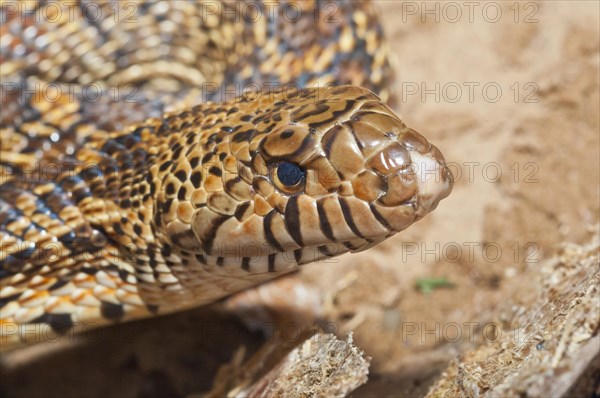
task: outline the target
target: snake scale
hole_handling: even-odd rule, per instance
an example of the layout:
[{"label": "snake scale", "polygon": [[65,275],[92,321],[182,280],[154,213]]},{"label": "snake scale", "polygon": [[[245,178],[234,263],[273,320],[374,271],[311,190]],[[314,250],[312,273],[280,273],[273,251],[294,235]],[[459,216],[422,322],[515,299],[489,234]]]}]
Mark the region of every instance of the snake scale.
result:
[{"label": "snake scale", "polygon": [[0,334],[3,349],[40,340],[76,327],[100,325],[162,314],[202,305],[298,269],[299,265],[371,247],[402,230],[434,209],[452,188],[452,179],[439,150],[398,118],[385,101],[391,98],[392,59],[372,4],[365,1],[235,1],[6,1],[1,1],[0,53],[2,82],[0,128]]}]

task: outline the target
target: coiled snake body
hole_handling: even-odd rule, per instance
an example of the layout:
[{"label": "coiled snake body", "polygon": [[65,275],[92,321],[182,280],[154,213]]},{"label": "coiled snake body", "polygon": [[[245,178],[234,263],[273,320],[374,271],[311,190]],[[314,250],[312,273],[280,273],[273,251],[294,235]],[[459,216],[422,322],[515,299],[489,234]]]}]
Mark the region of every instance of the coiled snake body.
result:
[{"label": "coiled snake body", "polygon": [[[273,14],[264,2],[81,2],[65,4],[45,1],[20,3],[3,1],[0,45],[2,87],[0,197],[0,329],[3,348],[80,325],[93,325],[144,317],[205,304],[296,269],[299,265],[351,251],[364,250],[395,234],[434,209],[451,190],[451,179],[439,150],[402,122],[374,92],[387,99],[392,76],[387,49],[370,3],[352,1],[277,3]],[[240,6],[264,12],[262,17],[240,17]],[[297,10],[293,22],[284,12],[290,3]],[[90,16],[88,5],[95,4],[100,12]],[[130,19],[116,18],[120,6]]]}]

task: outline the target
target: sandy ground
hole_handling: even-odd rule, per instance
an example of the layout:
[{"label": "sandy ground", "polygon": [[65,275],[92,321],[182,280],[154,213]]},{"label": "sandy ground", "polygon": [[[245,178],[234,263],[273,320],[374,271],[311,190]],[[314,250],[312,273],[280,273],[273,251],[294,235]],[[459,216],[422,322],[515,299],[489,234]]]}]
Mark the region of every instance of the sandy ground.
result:
[{"label": "sandy ground", "polygon": [[[519,303],[528,303],[543,287],[540,277],[541,264],[560,250],[563,242],[586,243],[600,218],[600,125],[599,116],[600,4],[592,1],[500,2],[421,2],[380,1],[384,24],[397,60],[397,105],[406,123],[436,143],[451,164],[456,178],[455,190],[435,212],[410,229],[367,252],[309,266],[292,280],[300,286],[294,293],[299,302],[316,307],[320,325],[343,336],[353,330],[355,343],[372,358],[369,382],[355,392],[353,396],[424,396],[451,361],[489,337],[501,314]],[[176,396],[208,390],[216,370],[242,345],[250,353],[265,339],[260,331],[217,309],[203,309],[148,322],[140,322],[120,327],[118,335],[103,335],[79,348],[41,357],[33,364],[8,370],[0,396],[74,395],[106,396],[120,392],[122,396]],[[311,321],[301,310],[285,307],[281,319]],[[416,286],[422,280],[443,282],[429,292]],[[294,339],[294,329],[288,326],[288,337]]]}]

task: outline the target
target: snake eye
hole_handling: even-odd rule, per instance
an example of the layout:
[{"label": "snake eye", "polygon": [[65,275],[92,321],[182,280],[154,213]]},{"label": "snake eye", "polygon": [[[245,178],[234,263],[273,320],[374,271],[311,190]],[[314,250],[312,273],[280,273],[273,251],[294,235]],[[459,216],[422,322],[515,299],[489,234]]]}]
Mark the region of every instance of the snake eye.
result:
[{"label": "snake eye", "polygon": [[274,179],[279,188],[287,192],[299,191],[302,188],[306,173],[301,167],[294,163],[288,162],[281,162],[275,167]]}]

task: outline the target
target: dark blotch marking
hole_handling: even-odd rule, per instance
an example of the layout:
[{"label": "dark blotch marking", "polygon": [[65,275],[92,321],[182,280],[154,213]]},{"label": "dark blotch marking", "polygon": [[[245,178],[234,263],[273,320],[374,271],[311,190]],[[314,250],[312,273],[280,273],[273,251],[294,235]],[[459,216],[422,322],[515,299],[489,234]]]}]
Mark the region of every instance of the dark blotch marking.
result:
[{"label": "dark blotch marking", "polygon": [[170,196],[175,194],[175,188],[173,183],[168,183],[166,186],[166,194]]},{"label": "dark blotch marking", "polygon": [[243,257],[241,267],[244,271],[249,272],[250,268],[250,257]]},{"label": "dark blotch marking", "polygon": [[28,323],[44,323],[49,325],[56,333],[61,334],[65,332],[73,326],[73,322],[69,314],[53,314],[45,313],[40,316],[36,318]]},{"label": "dark blotch marking", "polygon": [[171,162],[170,160],[165,162],[159,167],[159,171],[162,172],[166,171],[172,164],[172,160]]},{"label": "dark blotch marking", "polygon": [[202,174],[200,171],[196,171],[191,175],[190,180],[194,186],[195,188],[199,188],[201,183],[202,178]]},{"label": "dark blotch marking", "polygon": [[370,208],[373,214],[377,220],[379,222],[388,230],[392,232],[394,232],[394,230],[390,224],[387,221],[377,210],[373,204],[372,205],[371,203]]},{"label": "dark blotch marking", "polygon": [[250,130],[238,132],[233,135],[232,140],[235,143],[239,143],[247,141],[256,133],[256,129],[250,129]]},{"label": "dark blotch marking", "polygon": [[182,186],[181,186],[178,192],[178,196],[177,196],[179,201],[184,201],[187,191],[186,187]]},{"label": "dark blotch marking", "polygon": [[205,234],[200,238],[202,242],[202,248],[205,253],[210,254],[212,250],[212,246],[218,230],[231,216],[229,215],[220,215],[212,220],[210,227],[205,230]]},{"label": "dark blotch marking", "polygon": [[152,304],[147,304],[146,307],[150,313],[155,314],[157,314],[160,306]]},{"label": "dark blotch marking", "polygon": [[331,117],[315,123],[310,123],[308,127],[315,128],[315,129],[323,125],[329,124],[337,119],[342,115],[346,113],[352,109],[353,108],[356,101],[352,100],[347,100],[346,105],[343,109],[336,111],[331,112]]},{"label": "dark blotch marking", "polygon": [[236,209],[234,214],[235,218],[239,221],[241,221],[243,216],[250,205],[250,204],[249,200],[238,205]]},{"label": "dark blotch marking", "polygon": [[175,173],[175,177],[179,179],[183,184],[187,178],[187,174],[184,170],[180,170]]},{"label": "dark blotch marking", "polygon": [[11,295],[1,298],[0,299],[0,308],[1,308],[7,304],[12,301],[16,301],[21,294],[22,293],[17,293],[12,295]]},{"label": "dark blotch marking", "polygon": [[318,199],[317,202],[317,208],[319,219],[320,224],[320,228],[324,235],[330,240],[334,242],[336,241],[333,233],[332,228],[327,216],[327,213],[324,208],[324,199]]},{"label": "dark blotch marking", "polygon": [[165,244],[161,249],[161,255],[166,258],[167,256],[168,258],[171,254],[171,248],[169,245]]},{"label": "dark blotch marking", "polygon": [[299,211],[298,202],[299,196],[293,196],[289,198],[285,211],[285,225],[287,229],[291,236],[294,240],[299,246],[303,246],[299,216]]},{"label": "dark blotch marking", "polygon": [[308,134],[304,138],[302,142],[298,148],[294,152],[288,153],[283,156],[275,156],[268,151],[263,144],[267,141],[263,140],[261,144],[261,150],[273,160],[278,160],[282,159],[288,161],[295,159],[307,151],[307,149],[315,145],[315,139],[312,135]]},{"label": "dark blotch marking", "polygon": [[118,305],[108,302],[102,301],[100,310],[103,317],[112,321],[118,321],[123,318],[124,314],[124,310],[122,305]]},{"label": "dark blotch marking", "polygon": [[118,270],[117,272],[119,277],[122,281],[127,282],[128,276],[130,275],[129,272],[128,272],[124,270]]},{"label": "dark blotch marking", "polygon": [[[262,132],[265,133],[270,133],[277,125],[277,123],[273,123],[268,126],[269,127],[264,128]],[[269,122],[271,120],[265,120],[265,122]],[[293,132],[292,133],[293,135]]]},{"label": "dark blotch marking", "polygon": [[[62,287],[69,283],[69,280],[64,279],[60,279],[58,280],[47,289],[50,291],[57,290]],[[0,299],[0,308],[2,305],[2,299]]]},{"label": "dark blotch marking", "polygon": [[331,152],[333,144],[336,140],[340,132],[340,128],[335,128],[334,131],[327,135],[327,137],[322,144],[323,144],[323,149],[328,159],[329,158],[331,157]]},{"label": "dark blotch marking", "polygon": [[76,238],[76,236],[74,232],[72,231],[70,231],[56,238],[67,246],[69,246],[73,244]]},{"label": "dark blotch marking", "polygon": [[196,140],[196,136],[193,134],[188,134],[187,139],[185,141],[186,144],[191,147],[191,146]]},{"label": "dark blotch marking", "polygon": [[300,264],[300,262],[302,258],[302,249],[297,249],[293,252],[295,260],[297,264]]},{"label": "dark blotch marking", "polygon": [[99,270],[100,269],[89,267],[83,267],[78,271],[89,275],[94,276]]},{"label": "dark blotch marking", "polygon": [[202,161],[203,164],[209,163],[212,158],[214,155],[214,153],[212,152],[208,152],[203,156]]},{"label": "dark blotch marking", "polygon": [[269,254],[268,259],[268,272],[275,272],[275,254]]},{"label": "dark blotch marking", "polygon": [[[172,198],[168,199],[163,203],[162,208],[163,213],[168,213],[170,210],[173,200],[174,199],[170,199]],[[157,214],[159,214],[158,211]]]},{"label": "dark blotch marking", "polygon": [[339,201],[345,221],[354,234],[359,237],[364,239],[364,237],[354,222],[352,213],[346,199],[342,197],[339,197]]},{"label": "dark blotch marking", "polygon": [[279,251],[284,251],[283,248],[277,240],[273,233],[272,228],[272,222],[273,218],[279,214],[275,210],[271,210],[263,219],[263,227],[265,238],[270,245],[274,248]]},{"label": "dark blotch marking", "polygon": [[294,122],[298,122],[303,120],[312,116],[323,114],[329,110],[329,106],[327,104],[323,103],[316,103],[314,109],[308,111],[303,114],[299,112],[295,112],[292,116]]},{"label": "dark blotch marking", "polygon": [[216,166],[211,166],[209,170],[210,173],[218,177],[221,177],[222,175],[222,170]]},{"label": "dark blotch marking", "polygon": [[176,150],[175,148],[172,155],[172,159],[178,159],[181,155],[182,150],[183,152],[183,147],[179,146]]}]

